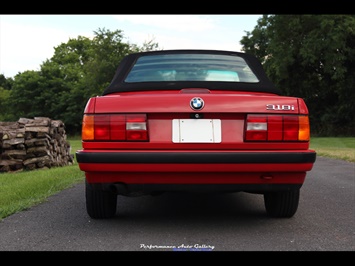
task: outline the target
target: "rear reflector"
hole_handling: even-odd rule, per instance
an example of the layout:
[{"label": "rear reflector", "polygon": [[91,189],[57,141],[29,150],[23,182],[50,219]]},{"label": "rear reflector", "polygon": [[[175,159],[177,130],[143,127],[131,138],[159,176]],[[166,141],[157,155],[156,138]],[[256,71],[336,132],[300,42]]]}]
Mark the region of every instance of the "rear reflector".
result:
[{"label": "rear reflector", "polygon": [[84,115],[83,119],[82,134],[82,140],[87,141],[93,140],[102,141],[148,141],[147,119],[145,114],[108,114],[106,115]]},{"label": "rear reflector", "polygon": [[245,138],[246,141],[309,141],[310,137],[310,128],[308,116],[284,115],[248,115],[246,119],[246,123]]}]

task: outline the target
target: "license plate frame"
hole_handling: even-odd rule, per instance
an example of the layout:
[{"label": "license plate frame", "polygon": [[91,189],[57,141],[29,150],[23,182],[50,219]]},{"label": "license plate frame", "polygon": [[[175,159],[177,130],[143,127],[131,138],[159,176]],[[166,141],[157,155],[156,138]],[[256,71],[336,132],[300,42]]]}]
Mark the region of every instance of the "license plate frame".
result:
[{"label": "license plate frame", "polygon": [[172,119],[172,142],[175,143],[220,143],[222,134],[221,119]]}]

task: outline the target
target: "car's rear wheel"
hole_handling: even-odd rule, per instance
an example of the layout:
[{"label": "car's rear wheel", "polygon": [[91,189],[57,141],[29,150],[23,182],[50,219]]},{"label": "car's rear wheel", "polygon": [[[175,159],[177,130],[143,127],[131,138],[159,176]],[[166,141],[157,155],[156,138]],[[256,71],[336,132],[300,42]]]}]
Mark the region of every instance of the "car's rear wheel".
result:
[{"label": "car's rear wheel", "polygon": [[296,212],[299,204],[300,189],[295,189],[293,190],[287,191],[269,192],[264,194],[264,201],[267,214],[272,217],[279,218],[289,218],[293,216]]},{"label": "car's rear wheel", "polygon": [[101,219],[110,218],[114,217],[116,213],[117,203],[117,196],[114,192],[101,190],[101,189],[94,188],[94,186],[86,182],[85,184],[86,190],[85,189],[86,195],[86,206],[87,212],[91,218],[97,219]]}]

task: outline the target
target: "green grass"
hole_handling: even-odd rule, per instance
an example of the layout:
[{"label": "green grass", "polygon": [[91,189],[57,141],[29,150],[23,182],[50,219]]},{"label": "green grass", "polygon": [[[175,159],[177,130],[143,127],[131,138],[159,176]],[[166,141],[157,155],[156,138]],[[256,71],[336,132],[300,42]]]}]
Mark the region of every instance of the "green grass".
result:
[{"label": "green grass", "polygon": [[344,138],[328,137],[315,137],[311,138],[310,147],[316,151],[318,156],[322,156],[337,159],[339,159],[351,162],[355,162],[355,138],[353,137]]},{"label": "green grass", "polygon": [[[84,173],[79,168],[77,163],[69,166],[29,171],[24,171],[12,173],[0,173],[0,220],[10,215],[27,209],[33,206],[43,202],[50,196],[55,194],[62,190],[70,187],[79,182],[84,181]],[[71,153],[74,154],[76,150],[81,149],[81,142],[80,138],[67,139],[71,146]]]},{"label": "green grass", "polygon": [[78,182],[84,181],[84,176],[78,167],[78,165],[72,165],[63,167],[53,168],[46,170],[40,170],[26,171],[15,173],[6,173],[0,175],[0,220],[14,213],[27,209],[32,206],[45,201],[50,196],[60,191],[69,187]]},{"label": "green grass", "polygon": [[[77,162],[70,166],[53,168],[45,170],[40,170],[26,171],[11,173],[0,173],[0,221],[6,217],[13,214],[27,209],[42,202],[46,201],[48,197],[74,185],[75,184],[84,181],[84,173],[79,168]],[[355,162],[355,138],[326,138],[312,137],[310,147],[317,152],[317,156],[321,156]],[[71,153],[74,154],[79,149],[81,149],[81,141],[80,137],[67,138],[71,146]]]}]

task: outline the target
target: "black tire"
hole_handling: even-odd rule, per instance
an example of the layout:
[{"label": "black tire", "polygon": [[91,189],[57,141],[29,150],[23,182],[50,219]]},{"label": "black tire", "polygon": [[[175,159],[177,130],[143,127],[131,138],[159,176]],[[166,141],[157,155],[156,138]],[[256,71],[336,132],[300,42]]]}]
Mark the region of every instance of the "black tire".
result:
[{"label": "black tire", "polygon": [[117,196],[114,192],[99,190],[101,189],[96,189],[90,184],[86,182],[85,186],[86,188],[85,193],[86,191],[86,206],[87,212],[90,217],[94,219],[105,219],[114,217],[116,213],[117,203]]},{"label": "black tire", "polygon": [[293,216],[296,212],[298,207],[300,194],[300,189],[296,189],[288,191],[269,192],[264,194],[264,202],[267,214],[272,217],[279,218],[289,218]]}]

